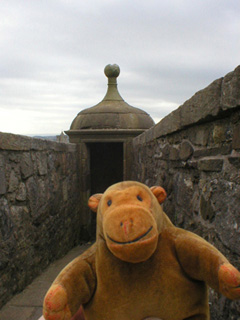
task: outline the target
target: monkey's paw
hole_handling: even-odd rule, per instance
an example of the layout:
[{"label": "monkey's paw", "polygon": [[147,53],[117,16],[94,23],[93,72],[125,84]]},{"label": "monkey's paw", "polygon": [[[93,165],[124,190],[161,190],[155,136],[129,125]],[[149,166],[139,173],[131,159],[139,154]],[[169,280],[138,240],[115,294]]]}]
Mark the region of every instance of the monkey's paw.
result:
[{"label": "monkey's paw", "polygon": [[224,263],[220,268],[218,273],[219,279],[219,286],[220,292],[228,298],[233,300],[240,299],[240,272],[234,267],[230,264]]},{"label": "monkey's paw", "polygon": [[70,320],[72,316],[68,305],[67,296],[66,290],[60,285],[52,285],[46,295],[44,301],[43,309],[43,313],[45,320]]}]

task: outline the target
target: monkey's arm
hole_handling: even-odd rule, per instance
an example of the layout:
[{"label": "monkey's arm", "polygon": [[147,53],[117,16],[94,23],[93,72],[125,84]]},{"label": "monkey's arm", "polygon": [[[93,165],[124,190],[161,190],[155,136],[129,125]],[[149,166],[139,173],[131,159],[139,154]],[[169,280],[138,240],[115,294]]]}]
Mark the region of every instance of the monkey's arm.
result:
[{"label": "monkey's arm", "polygon": [[229,262],[216,248],[200,237],[190,232],[189,232],[180,229],[175,241],[176,251],[180,264],[188,276],[194,279],[206,282],[211,287],[215,290],[221,293],[230,299],[240,299],[240,274],[238,270],[229,263]]},{"label": "monkey's arm", "polygon": [[88,302],[91,298],[94,292],[96,284],[95,263],[95,246],[93,246],[84,253],[75,259],[62,270],[53,283],[45,296],[43,308],[43,313],[46,320],[53,320],[58,319],[69,320],[77,311],[81,305]]}]

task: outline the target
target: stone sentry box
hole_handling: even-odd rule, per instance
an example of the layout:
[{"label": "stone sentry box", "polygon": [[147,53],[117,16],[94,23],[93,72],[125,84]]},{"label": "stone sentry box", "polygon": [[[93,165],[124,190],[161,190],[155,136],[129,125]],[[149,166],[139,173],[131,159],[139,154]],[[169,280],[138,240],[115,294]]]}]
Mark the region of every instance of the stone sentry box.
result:
[{"label": "stone sentry box", "polygon": [[69,130],[64,132],[69,136],[69,141],[78,145],[80,180],[80,200],[82,204],[82,224],[83,228],[82,233],[87,238],[95,236],[95,218],[90,212],[87,206],[88,199],[91,194],[104,192],[107,187],[114,183],[121,181],[130,179],[131,175],[132,147],[132,139],[145,131],[154,125],[154,122],[148,114],[142,110],[131,106],[123,100],[117,89],[117,78],[120,73],[120,69],[118,65],[107,65],[104,70],[105,74],[108,79],[108,89],[106,94],[102,101],[96,105],[80,112],[73,121]]}]

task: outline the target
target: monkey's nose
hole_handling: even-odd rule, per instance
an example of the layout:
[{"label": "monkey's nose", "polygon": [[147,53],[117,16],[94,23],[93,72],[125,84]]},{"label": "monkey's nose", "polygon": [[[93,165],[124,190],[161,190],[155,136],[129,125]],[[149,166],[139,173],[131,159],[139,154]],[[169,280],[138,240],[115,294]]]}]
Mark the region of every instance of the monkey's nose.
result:
[{"label": "monkey's nose", "polygon": [[128,235],[131,227],[133,224],[133,219],[128,219],[130,220],[122,221],[121,220],[120,226],[122,227],[125,234],[126,235]]}]

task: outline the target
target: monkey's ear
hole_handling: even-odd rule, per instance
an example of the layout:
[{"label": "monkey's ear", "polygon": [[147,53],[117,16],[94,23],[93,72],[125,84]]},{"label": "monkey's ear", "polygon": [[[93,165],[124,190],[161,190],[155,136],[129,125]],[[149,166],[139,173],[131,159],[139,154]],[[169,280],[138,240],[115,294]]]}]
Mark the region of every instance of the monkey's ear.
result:
[{"label": "monkey's ear", "polygon": [[94,212],[97,212],[98,207],[100,200],[102,196],[102,194],[95,194],[91,196],[88,201],[88,205],[90,209]]},{"label": "monkey's ear", "polygon": [[150,189],[154,195],[157,199],[160,204],[162,204],[165,200],[167,196],[167,194],[164,188],[163,188],[159,186],[152,186]]}]

